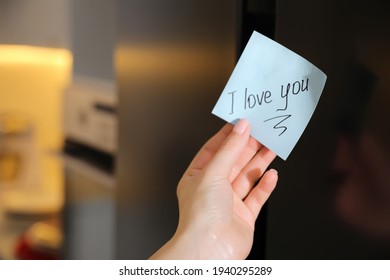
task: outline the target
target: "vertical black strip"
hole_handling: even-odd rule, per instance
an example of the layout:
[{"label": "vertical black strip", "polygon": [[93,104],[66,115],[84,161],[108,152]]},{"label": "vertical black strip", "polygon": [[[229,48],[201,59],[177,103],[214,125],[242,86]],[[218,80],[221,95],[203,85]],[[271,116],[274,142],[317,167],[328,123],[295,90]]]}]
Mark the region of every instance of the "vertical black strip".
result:
[{"label": "vertical black strip", "polygon": [[[241,0],[241,30],[239,34],[240,42],[238,51],[239,53],[238,58],[245,47],[253,31],[255,30],[272,39],[274,39],[275,31],[276,7],[275,0],[265,0],[261,1],[255,0]],[[247,259],[266,259],[267,225],[267,203],[262,209],[255,226],[254,241],[251,251]]]}]

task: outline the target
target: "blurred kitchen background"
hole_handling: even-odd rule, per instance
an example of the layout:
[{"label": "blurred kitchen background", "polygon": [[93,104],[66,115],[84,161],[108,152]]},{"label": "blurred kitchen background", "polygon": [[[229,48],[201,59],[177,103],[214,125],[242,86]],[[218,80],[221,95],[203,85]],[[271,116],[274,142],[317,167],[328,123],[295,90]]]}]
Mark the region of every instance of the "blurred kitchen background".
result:
[{"label": "blurred kitchen background", "polygon": [[176,197],[176,185],[188,164],[203,143],[224,124],[210,113],[251,33],[256,30],[276,40],[311,61],[328,75],[328,80],[317,110],[287,162],[277,159],[271,166],[279,170],[280,180],[277,188],[256,224],[255,241],[249,259],[389,259],[390,253],[390,119],[387,115],[390,105],[390,6],[388,1],[286,0],[115,0],[15,0],[0,0],[0,259],[145,259],[166,242],[175,231],[178,217]]}]

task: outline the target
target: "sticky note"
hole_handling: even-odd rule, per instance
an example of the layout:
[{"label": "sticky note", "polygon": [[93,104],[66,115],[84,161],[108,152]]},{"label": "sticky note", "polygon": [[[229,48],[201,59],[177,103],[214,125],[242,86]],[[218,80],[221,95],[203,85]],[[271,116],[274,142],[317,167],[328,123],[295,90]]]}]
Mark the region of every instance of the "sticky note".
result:
[{"label": "sticky note", "polygon": [[235,124],[239,119],[244,118],[248,120],[251,126],[251,135],[283,159],[286,160],[304,131],[318,103],[326,81],[326,75],[318,68],[302,57],[278,43],[254,31],[213,110],[212,113],[228,122]]}]

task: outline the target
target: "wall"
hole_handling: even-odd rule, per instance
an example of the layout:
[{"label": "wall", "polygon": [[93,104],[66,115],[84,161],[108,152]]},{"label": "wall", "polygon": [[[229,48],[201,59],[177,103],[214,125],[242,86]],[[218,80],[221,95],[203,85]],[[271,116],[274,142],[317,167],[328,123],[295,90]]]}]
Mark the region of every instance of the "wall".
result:
[{"label": "wall", "polygon": [[53,47],[70,48],[72,43],[71,40],[70,20],[71,6],[71,1],[67,0],[33,0],[35,1],[23,0],[14,1],[8,0],[2,0],[0,3],[0,44],[24,44]]},{"label": "wall", "polygon": [[72,49],[74,57],[74,74],[109,80],[114,80],[113,61],[113,57],[115,41],[115,16],[116,12],[115,7],[115,1],[99,0],[84,0],[82,1],[72,0],[72,22],[71,31],[73,44]]}]

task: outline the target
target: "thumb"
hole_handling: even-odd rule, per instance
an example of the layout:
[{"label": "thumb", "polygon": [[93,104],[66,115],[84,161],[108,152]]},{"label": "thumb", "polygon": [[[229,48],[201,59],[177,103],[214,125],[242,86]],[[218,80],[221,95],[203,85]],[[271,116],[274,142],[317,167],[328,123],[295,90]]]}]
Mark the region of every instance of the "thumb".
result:
[{"label": "thumb", "polygon": [[244,150],[249,140],[250,130],[248,121],[244,119],[240,119],[234,127],[230,134],[222,144],[219,149],[215,155],[210,161],[205,171],[215,176],[220,176],[223,178],[229,178],[231,172],[237,160]]}]

